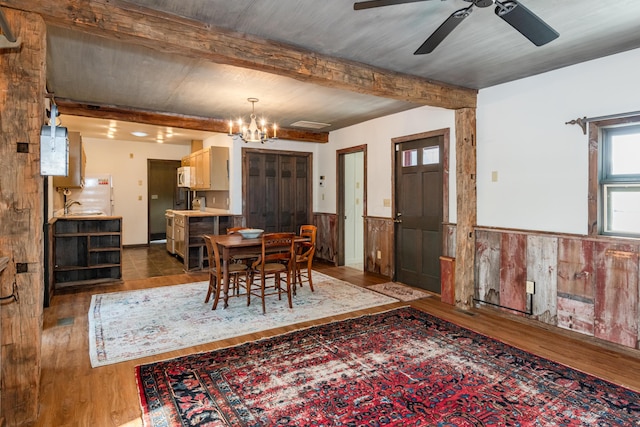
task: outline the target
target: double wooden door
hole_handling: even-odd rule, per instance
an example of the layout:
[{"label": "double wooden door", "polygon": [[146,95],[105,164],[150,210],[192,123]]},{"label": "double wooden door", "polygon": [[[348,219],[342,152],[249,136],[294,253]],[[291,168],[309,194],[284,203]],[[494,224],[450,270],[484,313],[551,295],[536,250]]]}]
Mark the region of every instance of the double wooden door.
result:
[{"label": "double wooden door", "polygon": [[285,152],[270,150],[261,150],[243,149],[243,176],[246,223],[249,227],[262,229],[268,232],[298,232],[301,224],[312,224],[312,194],[311,153]]}]

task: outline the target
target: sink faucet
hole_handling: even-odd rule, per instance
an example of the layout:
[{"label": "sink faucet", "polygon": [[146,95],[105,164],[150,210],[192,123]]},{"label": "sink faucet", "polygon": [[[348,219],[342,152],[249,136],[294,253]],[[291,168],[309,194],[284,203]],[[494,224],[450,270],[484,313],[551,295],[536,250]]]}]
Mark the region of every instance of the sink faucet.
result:
[{"label": "sink faucet", "polygon": [[65,201],[64,209],[64,213],[66,216],[69,212],[68,213],[69,207],[70,207],[75,204],[81,205],[80,201],[70,200],[66,202]]}]

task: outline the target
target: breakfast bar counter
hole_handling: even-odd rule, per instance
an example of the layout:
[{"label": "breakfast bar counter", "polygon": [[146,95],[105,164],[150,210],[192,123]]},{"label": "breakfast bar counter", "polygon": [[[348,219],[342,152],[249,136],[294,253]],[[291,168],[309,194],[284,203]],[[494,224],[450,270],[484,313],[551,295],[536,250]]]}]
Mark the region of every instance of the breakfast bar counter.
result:
[{"label": "breakfast bar counter", "polygon": [[202,237],[205,234],[226,234],[226,228],[230,226],[232,215],[228,210],[207,208],[205,211],[199,210],[172,210],[174,216],[173,223],[173,234],[175,242],[175,253],[182,258],[185,271],[193,271],[205,269],[206,251],[205,243]]}]

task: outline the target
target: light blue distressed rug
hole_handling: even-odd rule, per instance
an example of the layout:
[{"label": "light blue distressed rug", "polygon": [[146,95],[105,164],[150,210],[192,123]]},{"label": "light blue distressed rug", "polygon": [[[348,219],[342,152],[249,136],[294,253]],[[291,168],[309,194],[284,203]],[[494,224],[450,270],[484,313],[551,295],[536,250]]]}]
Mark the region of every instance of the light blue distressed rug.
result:
[{"label": "light blue distressed rug", "polygon": [[219,303],[217,310],[211,310],[213,297],[209,303],[204,303],[208,285],[207,281],[140,290],[92,295],[89,313],[89,346],[91,365],[96,367],[149,356],[238,336],[396,302],[397,299],[336,279],[318,272],[313,272],[314,292],[310,291],[308,284],[297,288],[297,295],[293,297],[293,309],[289,309],[285,294],[281,301],[274,295],[267,297],[266,315],[262,314],[261,299],[252,296],[251,306],[246,307],[246,296],[229,298],[229,308],[222,309],[223,303]]}]

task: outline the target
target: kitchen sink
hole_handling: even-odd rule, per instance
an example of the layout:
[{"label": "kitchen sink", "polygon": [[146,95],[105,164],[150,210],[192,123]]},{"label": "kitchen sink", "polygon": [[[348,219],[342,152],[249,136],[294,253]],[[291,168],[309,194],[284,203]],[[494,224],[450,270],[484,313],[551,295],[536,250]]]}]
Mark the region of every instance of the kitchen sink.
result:
[{"label": "kitchen sink", "polygon": [[75,212],[64,215],[66,217],[86,216],[98,216],[105,215],[103,212],[99,211],[86,211],[84,212]]}]

